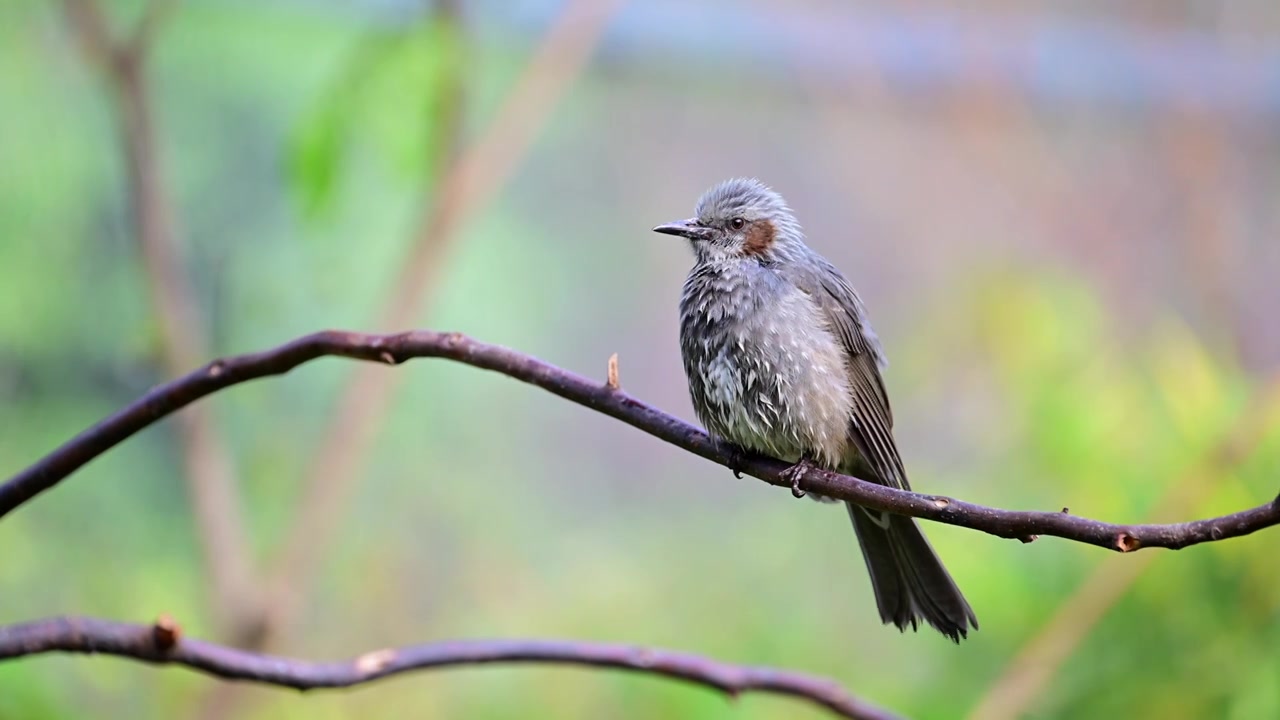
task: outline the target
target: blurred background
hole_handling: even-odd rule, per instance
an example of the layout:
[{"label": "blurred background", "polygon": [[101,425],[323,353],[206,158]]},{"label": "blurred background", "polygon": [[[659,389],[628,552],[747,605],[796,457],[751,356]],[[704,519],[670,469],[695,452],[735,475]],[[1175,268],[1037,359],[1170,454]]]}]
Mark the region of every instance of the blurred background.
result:
[{"label": "blurred background", "polygon": [[[153,386],[219,355],[256,351],[321,328],[458,330],[602,380],[614,352],[628,393],[690,420],[674,307],[692,254],[652,225],[689,215],[699,192],[727,176],[758,175],[788,198],[812,240],[860,288],[888,350],[898,438],[916,488],[1013,509],[1061,509],[1116,522],[1184,520],[1256,506],[1274,496],[1280,448],[1280,10],[1273,2],[973,2],[962,12],[947,2],[500,0],[475,1],[5,0],[0,16],[0,473],[10,475]],[[314,660],[445,638],[558,637],[651,645],[828,675],[863,697],[914,718],[1280,717],[1280,595],[1272,535],[1128,556],[1050,538],[1027,545],[931,523],[925,528],[977,611],[983,628],[958,648],[933,632],[903,636],[880,625],[846,514],[730,473],[621,424],[498,375],[436,360],[390,369],[325,358],[273,380],[238,386],[140,434],[0,523],[0,624],[67,612],[143,623],[170,612],[190,635]],[[412,674],[354,690],[306,694],[225,684],[188,671],[107,658],[43,656],[0,664],[0,718],[332,718],[396,716],[491,718],[818,718],[826,715],[796,701],[752,694],[732,702],[705,690],[629,674],[527,666]]]}]

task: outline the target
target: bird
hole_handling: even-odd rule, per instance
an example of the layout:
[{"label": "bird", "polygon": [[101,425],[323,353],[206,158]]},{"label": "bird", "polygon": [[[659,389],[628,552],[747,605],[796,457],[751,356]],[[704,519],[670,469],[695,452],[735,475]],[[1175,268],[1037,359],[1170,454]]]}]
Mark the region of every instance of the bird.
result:
[{"label": "bird", "polygon": [[[799,498],[802,475],[816,466],[907,491],[911,487],[892,433],[893,417],[881,371],[888,366],[882,344],[869,322],[863,300],[836,267],[807,245],[804,232],[782,196],[756,178],[733,178],[711,187],[696,202],[694,217],[659,225],[652,231],[686,238],[696,260],[684,283],[679,303],[681,356],[695,413],[710,435],[737,454],[743,451],[771,456],[790,465],[784,475]],[[979,624],[971,607],[913,519],[846,503],[870,578],[881,621],[917,631],[922,620],[957,643]]]}]

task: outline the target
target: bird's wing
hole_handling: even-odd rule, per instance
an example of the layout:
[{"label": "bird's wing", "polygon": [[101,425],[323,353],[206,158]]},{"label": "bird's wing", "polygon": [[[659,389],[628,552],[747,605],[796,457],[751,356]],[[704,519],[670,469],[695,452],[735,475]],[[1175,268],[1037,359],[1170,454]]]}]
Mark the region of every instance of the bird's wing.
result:
[{"label": "bird's wing", "polygon": [[798,279],[797,285],[815,300],[829,324],[829,328],[847,352],[847,369],[853,406],[850,436],[862,459],[879,477],[869,478],[894,487],[909,489],[906,473],[892,434],[893,418],[880,370],[886,363],[881,343],[868,323],[863,303],[853,288],[834,266],[819,257],[806,271],[807,277]]}]

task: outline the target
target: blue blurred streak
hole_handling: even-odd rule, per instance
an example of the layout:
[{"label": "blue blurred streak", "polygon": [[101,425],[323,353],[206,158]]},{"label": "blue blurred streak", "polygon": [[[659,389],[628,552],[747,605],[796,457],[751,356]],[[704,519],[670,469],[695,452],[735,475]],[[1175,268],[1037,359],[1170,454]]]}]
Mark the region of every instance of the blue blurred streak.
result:
[{"label": "blue blurred streak", "polygon": [[[1235,114],[1273,115],[1280,111],[1280,49],[1270,46],[1247,48],[1233,45],[1230,38],[1192,30],[1154,30],[1116,23],[1036,18],[1009,20],[986,14],[931,10],[926,14],[887,8],[840,8],[826,13],[803,7],[773,8],[717,2],[692,3],[664,1],[631,3],[613,25],[602,50],[608,62],[642,63],[648,58],[702,61],[715,65],[740,64],[784,82],[798,70],[832,80],[869,74],[904,92],[932,93],[979,83],[995,85],[1050,105],[1093,104],[1135,109],[1181,108]],[[547,25],[563,3],[549,0],[483,1],[468,6],[475,20],[510,32],[535,33]]]}]

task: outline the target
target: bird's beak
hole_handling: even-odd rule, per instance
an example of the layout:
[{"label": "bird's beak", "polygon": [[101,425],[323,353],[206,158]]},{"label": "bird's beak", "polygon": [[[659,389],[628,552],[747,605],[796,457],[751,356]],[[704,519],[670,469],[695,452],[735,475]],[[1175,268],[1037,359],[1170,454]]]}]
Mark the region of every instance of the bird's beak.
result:
[{"label": "bird's beak", "polygon": [[704,240],[710,237],[710,229],[699,224],[696,218],[692,218],[660,225],[653,228],[654,232],[685,237],[691,240]]}]

